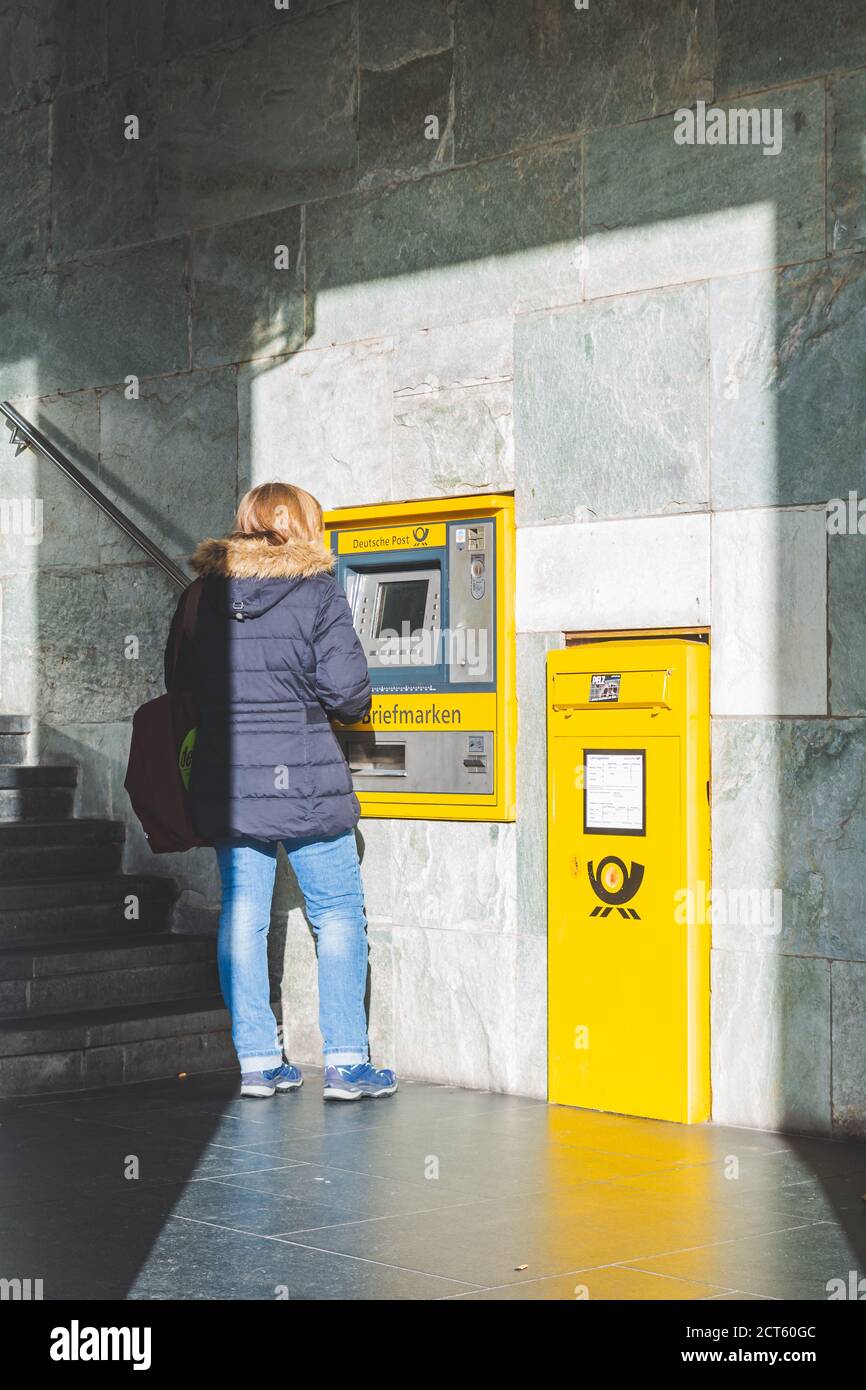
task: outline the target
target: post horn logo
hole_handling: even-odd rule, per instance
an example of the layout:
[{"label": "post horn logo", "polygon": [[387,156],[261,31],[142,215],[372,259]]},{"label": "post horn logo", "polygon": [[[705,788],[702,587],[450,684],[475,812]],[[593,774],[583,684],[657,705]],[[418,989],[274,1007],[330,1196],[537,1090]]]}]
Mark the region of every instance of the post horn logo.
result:
[{"label": "post horn logo", "polygon": [[429,528],[424,526],[418,525],[413,530],[413,537],[416,542],[420,544],[426,541],[429,534]]},{"label": "post horn logo", "polygon": [[634,861],[629,869],[621,858],[610,855],[601,860],[596,871],[591,860],[588,864],[588,874],[592,889],[605,906],[595,906],[589,916],[606,918],[616,906],[622,918],[639,920],[639,912],[625,906],[635,895],[640,888],[644,875],[644,866]]}]

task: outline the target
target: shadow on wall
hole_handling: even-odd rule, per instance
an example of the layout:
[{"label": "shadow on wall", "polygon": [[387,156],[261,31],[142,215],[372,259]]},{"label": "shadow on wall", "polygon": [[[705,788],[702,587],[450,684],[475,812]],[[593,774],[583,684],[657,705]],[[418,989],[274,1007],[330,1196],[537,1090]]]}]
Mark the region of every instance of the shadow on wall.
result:
[{"label": "shadow on wall", "polygon": [[[107,72],[58,79],[51,247],[11,226],[22,275],[3,292],[12,325],[4,391],[174,557],[186,557],[201,535],[226,533],[238,495],[250,484],[285,475],[333,504],[516,485],[519,525],[712,510],[716,743],[715,878],[724,887],[784,888],[786,920],[777,950],[753,953],[735,926],[715,932],[717,1056],[734,1092],[777,1088],[779,1124],[828,1133],[832,1120],[829,963],[862,960],[863,896],[851,899],[849,862],[865,815],[855,793],[862,729],[856,720],[827,724],[826,592],[815,594],[807,561],[828,547],[823,508],[863,480],[856,409],[863,348],[838,349],[864,308],[862,246],[837,220],[828,254],[825,214],[825,71],[866,57],[866,34],[827,30],[824,70],[795,65],[761,81],[722,3],[718,97],[791,81],[748,102],[778,110],[785,141],[777,157],[753,146],[676,144],[672,111],[706,89],[712,45],[688,5],[651,3],[627,31],[603,3],[580,15],[551,3],[529,31],[515,4],[433,4],[406,29],[363,6],[357,64],[354,5],[306,0],[289,20],[250,21],[250,6],[220,7],[221,42],[210,43],[201,6],[157,28],[114,33]],[[161,655],[174,598],[169,585],[45,465],[3,453],[7,493],[44,497],[45,536],[40,547],[9,546],[4,566],[3,707],[39,713],[48,742],[88,748],[86,772],[118,815],[130,712],[161,689]],[[863,713],[856,671],[842,649],[854,636],[842,599],[857,570],[847,542],[830,544],[829,575],[839,572],[839,610],[830,605],[834,715]],[[217,886],[210,852],[155,864],[133,826],[126,864],[172,874],[206,905]],[[833,86],[836,208],[858,184],[846,141],[858,108],[853,76]],[[142,112],[140,143],[119,145],[116,132],[129,108]],[[20,118],[36,144],[45,107],[37,89]],[[512,380],[517,431],[516,469],[503,432]],[[276,920],[301,901],[287,878],[277,887]],[[776,1074],[750,1072],[756,1041]],[[439,138],[422,141],[429,113],[440,111]],[[851,1227],[852,1251],[866,1263],[862,1232]]]}]

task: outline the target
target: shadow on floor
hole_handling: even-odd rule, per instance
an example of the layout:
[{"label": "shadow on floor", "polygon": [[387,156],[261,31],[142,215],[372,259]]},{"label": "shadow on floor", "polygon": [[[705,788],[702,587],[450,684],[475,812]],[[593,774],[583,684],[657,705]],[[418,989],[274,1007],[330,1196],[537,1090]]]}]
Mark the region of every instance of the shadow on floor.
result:
[{"label": "shadow on floor", "polygon": [[390,1101],[324,1104],[320,1072],[309,1068],[302,1092],[262,1102],[240,1101],[235,1071],[0,1104],[0,1278],[42,1279],[44,1299],[547,1299],[686,1300],[746,1298],[826,1300],[829,1281],[864,1273],[866,1145],[717,1127],[686,1127],[554,1107],[530,1100],[407,1082]]}]

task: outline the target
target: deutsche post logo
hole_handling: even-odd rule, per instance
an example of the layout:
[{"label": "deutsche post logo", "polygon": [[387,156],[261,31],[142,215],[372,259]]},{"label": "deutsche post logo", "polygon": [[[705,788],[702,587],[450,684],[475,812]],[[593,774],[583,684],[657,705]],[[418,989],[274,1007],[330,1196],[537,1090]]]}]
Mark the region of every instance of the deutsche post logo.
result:
[{"label": "deutsche post logo", "polygon": [[423,544],[427,539],[429,532],[429,528],[419,525],[414,528],[412,533],[415,541],[419,544]]},{"label": "deutsche post logo", "polygon": [[644,866],[634,861],[629,869],[623,860],[611,855],[601,860],[596,871],[591,860],[588,864],[588,874],[592,889],[605,906],[595,906],[589,916],[607,917],[615,906],[623,918],[639,920],[639,914],[634,909],[624,906],[634,897],[641,885],[644,875]]}]

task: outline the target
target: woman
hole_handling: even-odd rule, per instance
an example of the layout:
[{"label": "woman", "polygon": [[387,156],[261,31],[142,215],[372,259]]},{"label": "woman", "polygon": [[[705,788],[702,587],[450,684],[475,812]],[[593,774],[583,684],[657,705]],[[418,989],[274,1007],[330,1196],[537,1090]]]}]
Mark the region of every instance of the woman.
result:
[{"label": "woman", "polygon": [[324,1042],[325,1098],[349,1100],[393,1094],[397,1087],[395,1072],[370,1065],[364,1001],[368,959],[365,910],[355,833],[360,810],[346,761],[330,726],[331,717],[350,724],[367,715],[371,697],[369,673],[345,595],[332,574],[333,556],[324,544],[322,507],[302,488],[276,482],[254,488],[243,497],[230,536],[202,541],[191,562],[203,580],[192,642],[183,653],[176,678],[194,691],[199,716],[189,791],[191,813],[199,836],[214,844],[223,888],[217,957],[222,991],[232,1019],[232,1037],[241,1065],[243,1096],[268,1097],[297,1089],[304,1081],[299,1068],[284,1060],[270,1001],[267,941],[278,844],[284,845],[298,881],[317,942],[320,1026]]}]

